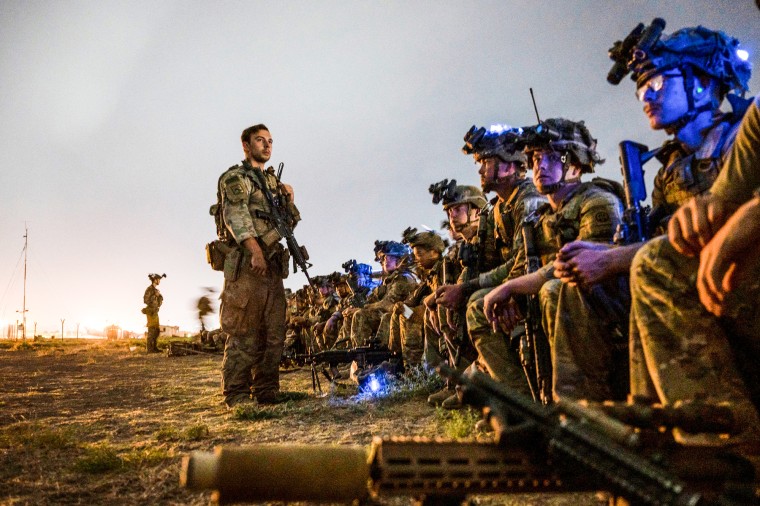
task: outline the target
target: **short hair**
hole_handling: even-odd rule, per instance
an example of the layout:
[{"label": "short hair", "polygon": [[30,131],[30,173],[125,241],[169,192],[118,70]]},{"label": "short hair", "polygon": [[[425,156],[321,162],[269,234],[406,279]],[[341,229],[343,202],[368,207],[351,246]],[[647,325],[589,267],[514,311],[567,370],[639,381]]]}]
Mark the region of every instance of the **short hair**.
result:
[{"label": "short hair", "polygon": [[251,136],[257,133],[262,130],[269,131],[268,127],[263,124],[257,124],[247,128],[242,132],[241,137],[241,142],[250,142]]}]

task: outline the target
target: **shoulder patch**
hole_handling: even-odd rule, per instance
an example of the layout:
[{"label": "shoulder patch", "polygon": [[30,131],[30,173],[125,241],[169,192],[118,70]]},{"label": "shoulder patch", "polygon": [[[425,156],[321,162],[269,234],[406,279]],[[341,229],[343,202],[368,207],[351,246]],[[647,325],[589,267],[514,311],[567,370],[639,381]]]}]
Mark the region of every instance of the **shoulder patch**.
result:
[{"label": "shoulder patch", "polygon": [[247,198],[250,191],[249,187],[245,179],[241,174],[233,173],[223,179],[222,186],[226,199],[231,202],[237,202],[245,200]]}]

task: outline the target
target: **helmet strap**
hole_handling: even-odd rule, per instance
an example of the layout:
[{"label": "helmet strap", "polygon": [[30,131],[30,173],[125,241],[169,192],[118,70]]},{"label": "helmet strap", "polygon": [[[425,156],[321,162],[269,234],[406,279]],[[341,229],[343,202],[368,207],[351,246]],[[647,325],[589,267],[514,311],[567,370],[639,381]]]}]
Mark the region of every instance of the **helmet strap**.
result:
[{"label": "helmet strap", "polygon": [[679,118],[665,126],[665,131],[671,135],[675,134],[679,131],[703,112],[713,110],[712,102],[710,101],[698,107],[695,107],[693,92],[694,92],[694,74],[691,65],[682,65],[680,69],[682,73],[684,90],[686,94],[688,105],[688,109],[686,113]]}]

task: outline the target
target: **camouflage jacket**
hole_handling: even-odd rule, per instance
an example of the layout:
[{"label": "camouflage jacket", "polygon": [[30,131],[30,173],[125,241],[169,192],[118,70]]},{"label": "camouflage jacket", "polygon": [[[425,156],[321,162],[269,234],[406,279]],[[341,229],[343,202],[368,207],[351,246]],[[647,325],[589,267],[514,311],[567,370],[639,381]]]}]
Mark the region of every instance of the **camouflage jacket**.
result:
[{"label": "camouflage jacket", "polygon": [[[282,238],[268,218],[271,212],[271,206],[262,189],[263,181],[274,195],[279,195],[281,190],[276,176],[270,172],[254,168],[245,160],[241,165],[234,166],[229,169],[220,177],[219,184],[222,200],[224,223],[234,240],[239,244],[251,237],[256,238],[264,250],[265,256],[277,242]],[[300,215],[294,204],[288,200],[287,209],[293,220],[289,225],[293,228],[300,219]]]},{"label": "camouflage jacket", "polygon": [[408,298],[404,302],[407,306],[412,307],[419,306],[425,297],[434,291],[437,287],[442,285],[442,278],[444,258],[440,258],[435,265],[429,269],[425,269],[418,265],[416,272],[420,282],[419,283]]},{"label": "camouflage jacket", "polygon": [[163,297],[158,289],[152,284],[145,290],[143,301],[146,306],[147,312],[157,313],[163,301]]},{"label": "camouflage jacket", "polygon": [[577,240],[612,243],[617,227],[622,222],[623,205],[619,197],[609,188],[594,182],[586,182],[578,185],[560,204],[555,212],[549,204],[540,207],[529,220],[537,221],[536,249],[544,266],[542,270],[547,277],[552,277],[552,262],[558,250],[567,243]]},{"label": "camouflage jacket", "polygon": [[478,232],[468,244],[473,246],[476,250],[478,256],[477,267],[468,266],[464,266],[459,278],[458,282],[463,282],[471,280],[477,277],[480,273],[489,271],[497,267],[502,263],[501,258],[501,250],[505,246],[501,241],[496,231],[496,220],[495,216],[497,199],[495,198],[490,203],[481,213],[478,225]]},{"label": "camouflage jacket", "polygon": [[675,140],[669,140],[663,144],[656,157],[663,165],[655,176],[652,197],[652,216],[654,220],[653,227],[660,226],[661,233],[668,219],[678,208],[692,197],[704,193],[710,189],[731,149],[737,133],[740,120],[731,115],[724,115],[707,133],[700,147],[694,152],[688,152],[681,143]]},{"label": "camouflage jacket", "polygon": [[364,307],[367,309],[379,309],[385,312],[390,311],[395,303],[406,300],[418,284],[418,281],[413,273],[402,266],[386,276],[381,285],[376,288],[369,296],[367,300],[368,302]]},{"label": "camouflage jacket", "polygon": [[501,256],[502,264],[495,268],[479,275],[479,284],[481,288],[496,286],[506,279],[522,275],[525,270],[525,251],[521,226],[525,219],[543,205],[548,203],[547,198],[539,193],[531,181],[524,179],[516,187],[506,200],[499,200],[494,208],[495,228],[496,239],[501,247]]}]

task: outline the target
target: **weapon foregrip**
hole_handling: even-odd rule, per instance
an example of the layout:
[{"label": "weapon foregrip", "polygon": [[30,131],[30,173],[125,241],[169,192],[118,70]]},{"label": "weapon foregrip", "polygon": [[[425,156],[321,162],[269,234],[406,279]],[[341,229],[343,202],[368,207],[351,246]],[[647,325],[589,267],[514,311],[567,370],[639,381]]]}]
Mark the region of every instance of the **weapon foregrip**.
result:
[{"label": "weapon foregrip", "polygon": [[[244,447],[216,447],[214,452],[194,452],[184,458],[180,479],[181,486],[197,491],[214,490],[214,499],[221,504],[245,501],[297,501],[346,502],[367,497],[370,470],[365,449],[360,447],[345,447],[305,445],[255,445]],[[336,487],[336,479],[340,480],[340,485]]]}]

